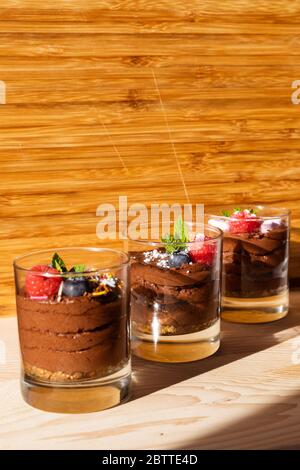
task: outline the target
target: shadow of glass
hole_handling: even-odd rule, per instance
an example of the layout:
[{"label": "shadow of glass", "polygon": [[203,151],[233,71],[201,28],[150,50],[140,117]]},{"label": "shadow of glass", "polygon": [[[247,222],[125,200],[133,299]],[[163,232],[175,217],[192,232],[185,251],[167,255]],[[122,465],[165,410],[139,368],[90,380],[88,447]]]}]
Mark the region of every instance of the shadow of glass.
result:
[{"label": "shadow of glass", "polygon": [[268,348],[291,338],[295,337],[300,334],[300,315],[299,311],[300,303],[300,294],[293,290],[290,295],[291,306],[288,316],[278,321],[265,324],[236,324],[222,321],[222,333],[221,346],[218,352],[214,355],[206,359],[192,363],[170,364],[146,361],[135,357],[133,359],[133,382],[132,399],[136,399],[214,369]]},{"label": "shadow of glass", "polygon": [[[276,401],[269,405],[262,404],[258,406],[254,399],[253,405],[256,407],[256,413],[250,404],[245,405],[246,411],[244,417],[233,422],[229,422],[230,416],[227,422],[224,426],[218,426],[217,432],[203,432],[201,436],[193,438],[177,449],[194,450],[300,450],[300,389],[299,393],[295,393],[287,398],[281,398],[279,392],[276,396]],[[232,413],[234,407],[233,403],[227,412]],[[273,399],[276,391],[272,392]],[[257,412],[257,406],[261,409]]]}]

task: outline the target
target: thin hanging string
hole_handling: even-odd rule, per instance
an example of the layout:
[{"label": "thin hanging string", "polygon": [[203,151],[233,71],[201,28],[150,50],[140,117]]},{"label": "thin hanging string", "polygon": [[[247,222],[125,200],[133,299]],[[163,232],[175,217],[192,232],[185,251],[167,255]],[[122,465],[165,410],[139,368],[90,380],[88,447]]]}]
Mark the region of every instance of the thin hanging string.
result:
[{"label": "thin hanging string", "polygon": [[129,172],[128,168],[126,165],[124,160],[114,142],[111,135],[108,130],[107,126],[102,122],[102,125],[110,140],[112,146],[114,150],[120,161],[127,173]]},{"label": "thin hanging string", "polygon": [[123,167],[126,171],[128,174],[129,172],[128,168],[125,163],[125,162],[118,149],[107,127],[103,121],[99,113],[97,108],[95,107],[96,112],[98,117],[105,132],[108,137],[111,144]]},{"label": "thin hanging string", "polygon": [[183,175],[182,169],[180,163],[177,153],[175,145],[173,141],[167,114],[164,106],[156,77],[153,69],[151,69],[154,83],[158,94],[159,98],[160,105],[163,113],[164,119],[167,129],[171,146],[173,151],[181,181],[183,186],[184,192],[188,203],[190,204],[190,199],[186,185]]}]

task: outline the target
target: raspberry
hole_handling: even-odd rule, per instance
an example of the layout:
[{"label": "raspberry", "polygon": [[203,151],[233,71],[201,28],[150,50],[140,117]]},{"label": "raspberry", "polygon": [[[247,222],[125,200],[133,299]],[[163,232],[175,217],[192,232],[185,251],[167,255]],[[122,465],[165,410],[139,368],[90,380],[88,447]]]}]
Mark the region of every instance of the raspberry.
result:
[{"label": "raspberry", "polygon": [[49,298],[57,293],[62,279],[61,277],[50,277],[46,275],[38,274],[37,273],[59,274],[59,271],[49,266],[45,265],[36,265],[27,273],[25,282],[25,286],[27,294],[31,297],[44,298]]},{"label": "raspberry", "polygon": [[[208,265],[212,265],[215,257],[216,251],[216,244],[210,243],[206,243],[206,244],[203,242],[212,239],[206,235],[201,241],[193,243],[192,246],[189,251],[189,255],[193,262],[198,263],[206,264]],[[199,239],[200,241],[201,237],[197,236],[196,235],[195,240]]]},{"label": "raspberry", "polygon": [[230,217],[229,222],[229,231],[232,233],[250,233],[258,230],[262,224],[262,220],[257,217],[257,215],[249,210],[246,209],[242,211],[237,211],[233,213]]}]

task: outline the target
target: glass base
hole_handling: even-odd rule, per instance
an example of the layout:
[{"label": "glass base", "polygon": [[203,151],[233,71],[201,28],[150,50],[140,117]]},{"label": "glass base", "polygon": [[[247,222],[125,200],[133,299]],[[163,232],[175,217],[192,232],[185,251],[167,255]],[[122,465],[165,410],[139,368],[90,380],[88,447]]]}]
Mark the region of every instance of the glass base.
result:
[{"label": "glass base", "polygon": [[212,355],[219,349],[220,343],[220,320],[217,320],[214,325],[204,330],[194,333],[182,335],[166,336],[159,336],[156,338],[152,335],[136,333],[133,328],[132,352],[137,356],[147,360],[160,362],[177,363],[197,361]]},{"label": "glass base", "polygon": [[129,363],[126,367],[114,374],[104,378],[67,384],[58,383],[44,382],[38,380],[25,374],[21,382],[21,392],[24,399],[29,405],[44,411],[60,413],[86,413],[98,411],[113,407],[124,402],[129,399],[131,376],[131,367]]},{"label": "glass base", "polygon": [[268,297],[256,298],[243,298],[223,297],[222,302],[222,309],[221,318],[226,321],[238,323],[265,323],[279,320],[287,315],[289,307],[289,294],[287,290],[285,292],[278,295]]}]

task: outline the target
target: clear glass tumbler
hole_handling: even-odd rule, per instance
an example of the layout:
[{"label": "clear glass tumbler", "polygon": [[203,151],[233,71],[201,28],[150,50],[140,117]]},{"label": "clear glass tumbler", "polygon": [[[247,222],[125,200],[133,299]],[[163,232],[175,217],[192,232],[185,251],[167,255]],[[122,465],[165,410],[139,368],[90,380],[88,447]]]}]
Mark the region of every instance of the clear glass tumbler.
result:
[{"label": "clear glass tumbler", "polygon": [[129,259],[126,253],[117,250],[96,248],[60,248],[55,250],[45,250],[31,253],[17,258],[14,262],[17,314],[22,365],[21,380],[21,389],[23,397],[28,404],[45,411],[72,413],[92,412],[114,406],[127,399],[129,393],[131,372],[129,338]]},{"label": "clear glass tumbler", "polygon": [[[222,233],[219,229],[200,224],[194,228],[195,234],[191,235],[191,225],[186,223],[187,235],[184,243],[175,240],[173,244],[167,241],[162,242],[159,234],[156,238],[146,239],[129,239],[127,248],[131,259],[131,306],[132,350],[134,354],[145,359],[162,362],[186,362],[195,361],[210,356],[218,350],[220,343],[220,278]],[[157,233],[164,235],[164,230],[161,226]],[[171,233],[174,229],[171,224]]]},{"label": "clear glass tumbler", "polygon": [[263,323],[277,320],[283,317],[288,313],[289,303],[288,274],[289,246],[289,210],[267,206],[242,206],[237,207],[229,206],[215,210],[213,214],[205,216],[208,223],[222,229],[224,233],[223,245],[222,318],[229,321],[241,323]]}]

